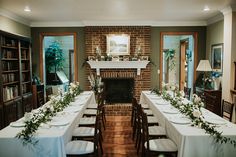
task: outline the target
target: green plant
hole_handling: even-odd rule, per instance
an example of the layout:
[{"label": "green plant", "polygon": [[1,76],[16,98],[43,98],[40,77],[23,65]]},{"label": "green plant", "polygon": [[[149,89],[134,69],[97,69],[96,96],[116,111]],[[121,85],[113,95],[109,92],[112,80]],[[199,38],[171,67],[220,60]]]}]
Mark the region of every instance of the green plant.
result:
[{"label": "green plant", "polygon": [[55,41],[46,49],[45,54],[46,68],[47,72],[49,72],[53,70],[54,67],[55,72],[55,74],[58,69],[62,69],[63,67],[63,62],[65,58],[64,59],[63,52],[61,46],[61,44],[59,42]]},{"label": "green plant", "polygon": [[175,66],[175,58],[174,60],[175,54],[175,50],[173,49],[167,49],[163,51],[165,55],[165,60],[168,61],[169,60],[170,61],[169,66],[170,69],[172,70]]}]

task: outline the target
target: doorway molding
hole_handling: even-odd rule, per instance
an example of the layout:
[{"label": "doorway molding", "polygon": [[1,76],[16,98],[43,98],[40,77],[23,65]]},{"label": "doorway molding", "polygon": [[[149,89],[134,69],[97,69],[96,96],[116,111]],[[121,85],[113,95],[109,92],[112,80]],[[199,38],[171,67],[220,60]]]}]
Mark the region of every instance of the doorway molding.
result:
[{"label": "doorway molding", "polygon": [[197,66],[197,62],[198,58],[197,59],[198,53],[198,32],[160,32],[160,60],[159,58],[160,63],[159,65],[160,71],[159,82],[159,86],[161,89],[163,78],[162,79],[163,67],[163,48],[164,44],[163,46],[164,36],[167,35],[177,36],[184,35],[192,35],[194,39],[194,70],[193,83],[195,83],[196,79],[196,70],[195,70]]},{"label": "doorway molding", "polygon": [[40,65],[39,76],[43,83],[44,81],[45,83],[44,76],[45,75],[44,68],[44,59],[43,54],[44,56],[43,51],[43,40],[45,36],[71,36],[69,35],[73,36],[74,48],[74,81],[78,81],[78,71],[77,67],[78,69],[77,56],[78,56],[77,51],[76,45],[78,44],[76,44],[77,34],[74,32],[57,32],[53,33],[49,32],[44,32],[40,33],[40,55],[39,53]]}]

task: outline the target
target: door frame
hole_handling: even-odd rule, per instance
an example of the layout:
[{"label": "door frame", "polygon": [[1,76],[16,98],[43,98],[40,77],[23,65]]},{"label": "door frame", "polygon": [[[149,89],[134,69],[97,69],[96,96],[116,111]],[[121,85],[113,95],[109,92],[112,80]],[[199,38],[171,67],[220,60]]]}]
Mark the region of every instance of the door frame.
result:
[{"label": "door frame", "polygon": [[185,35],[192,35],[194,39],[194,70],[193,68],[194,72],[193,81],[195,84],[196,78],[196,71],[197,63],[198,57],[197,59],[198,53],[198,32],[160,32],[160,62],[159,67],[160,71],[159,80],[159,86],[161,90],[161,88],[163,79],[162,76],[163,69],[162,71],[163,65],[163,50],[164,36],[167,35],[177,36],[178,34],[178,36]]},{"label": "door frame", "polygon": [[47,81],[43,79],[45,74],[44,70],[44,66],[45,62],[44,64],[43,44],[43,40],[45,36],[71,36],[69,35],[73,36],[74,48],[74,81],[78,81],[78,72],[77,68],[78,70],[77,55],[78,57],[76,45],[78,44],[76,44],[77,34],[74,32],[58,32],[54,33],[46,32],[42,32],[44,33],[40,33],[40,52],[39,56],[40,62],[40,67],[39,67],[40,69],[39,74],[40,78],[42,81],[43,82]]}]

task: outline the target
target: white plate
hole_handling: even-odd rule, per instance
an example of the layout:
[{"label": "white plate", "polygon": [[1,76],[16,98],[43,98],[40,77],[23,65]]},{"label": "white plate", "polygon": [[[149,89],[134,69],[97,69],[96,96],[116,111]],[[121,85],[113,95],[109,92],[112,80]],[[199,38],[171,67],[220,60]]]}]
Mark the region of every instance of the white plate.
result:
[{"label": "white plate", "polygon": [[11,122],[10,125],[12,127],[24,127],[25,125],[26,124],[22,121],[18,121],[14,122]]},{"label": "white plate", "polygon": [[157,105],[169,105],[169,102],[162,99],[159,100],[154,103]]},{"label": "white plate", "polygon": [[69,124],[69,122],[65,120],[52,120],[50,123],[51,126],[64,126]]},{"label": "white plate", "polygon": [[178,114],[180,112],[176,109],[164,109],[162,110],[164,113],[171,114]]},{"label": "white plate", "polygon": [[218,124],[219,125],[226,124],[226,121],[224,119],[214,118],[207,117],[206,119],[205,117],[205,121],[212,124]]},{"label": "white plate", "polygon": [[191,122],[191,120],[187,118],[181,117],[174,117],[170,118],[170,120],[172,123],[179,124],[190,124]]},{"label": "white plate", "polygon": [[79,107],[68,107],[63,110],[65,112],[77,112],[81,110],[81,108]]}]

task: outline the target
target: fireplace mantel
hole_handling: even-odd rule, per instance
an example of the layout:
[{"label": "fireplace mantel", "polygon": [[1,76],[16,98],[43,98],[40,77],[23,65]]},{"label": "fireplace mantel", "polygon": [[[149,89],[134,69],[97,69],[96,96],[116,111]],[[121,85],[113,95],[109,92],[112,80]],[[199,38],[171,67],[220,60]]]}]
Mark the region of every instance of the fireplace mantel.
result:
[{"label": "fireplace mantel", "polygon": [[100,69],[137,69],[137,75],[140,75],[141,71],[142,68],[146,68],[146,67],[149,62],[150,61],[87,61],[91,68],[92,69],[96,69],[97,76],[98,75],[100,75]]}]

